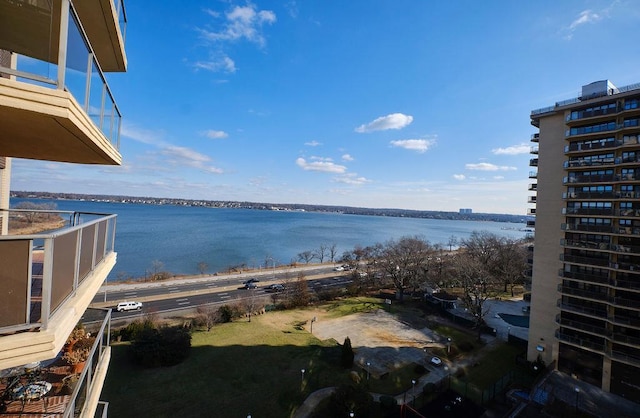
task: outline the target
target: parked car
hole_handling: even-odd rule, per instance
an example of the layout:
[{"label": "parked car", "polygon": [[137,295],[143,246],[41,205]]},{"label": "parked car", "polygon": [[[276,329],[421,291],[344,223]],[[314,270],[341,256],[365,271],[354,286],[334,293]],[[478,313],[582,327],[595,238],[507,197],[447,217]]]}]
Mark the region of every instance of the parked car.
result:
[{"label": "parked car", "polygon": [[141,302],[131,301],[126,301],[124,302],[118,303],[116,309],[118,312],[134,310],[139,310],[143,307]]},{"label": "parked car", "polygon": [[430,361],[431,364],[438,367],[442,365],[442,361],[439,357],[435,357],[435,356],[431,358]]},{"label": "parked car", "polygon": [[245,283],[244,288],[245,289],[256,289],[257,287],[257,285],[253,282],[248,282],[250,283]]},{"label": "parked car", "polygon": [[333,270],[333,271],[340,272],[344,271],[345,270],[344,267],[340,266],[336,266]]}]

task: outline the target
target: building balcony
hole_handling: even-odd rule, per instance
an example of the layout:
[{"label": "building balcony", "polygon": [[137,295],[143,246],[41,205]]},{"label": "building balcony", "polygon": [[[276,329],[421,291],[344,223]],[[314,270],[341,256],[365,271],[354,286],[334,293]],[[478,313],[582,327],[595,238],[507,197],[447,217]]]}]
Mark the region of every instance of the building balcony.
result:
[{"label": "building balcony", "polygon": [[612,350],[609,355],[613,360],[621,361],[636,367],[640,367],[640,355],[634,354],[624,351],[616,350]]},{"label": "building balcony", "polygon": [[637,346],[640,347],[640,337],[637,337],[619,333],[610,333],[608,339],[609,339],[614,342],[619,343]]},{"label": "building balcony", "polygon": [[0,16],[6,16],[0,29],[0,49],[23,54],[40,61],[56,64],[60,48],[60,22],[67,20],[77,20],[81,24],[83,35],[91,46],[103,70],[109,72],[126,72],[127,62],[125,51],[125,39],[127,18],[123,0],[74,1],[70,6],[68,1],[58,0],[47,1],[41,0],[13,0],[0,2]]},{"label": "building balcony", "polygon": [[528,189],[530,191],[537,191],[537,183],[531,183],[533,184],[529,184]]},{"label": "building balcony", "polygon": [[537,196],[529,196],[528,201],[528,203],[535,204],[537,200]]},{"label": "building balcony", "polygon": [[563,294],[568,295],[585,299],[590,299],[598,302],[607,299],[607,292],[596,292],[568,286],[562,284],[558,284],[557,290]]},{"label": "building balcony", "polygon": [[535,216],[536,214],[536,208],[529,208],[527,211],[527,215],[531,216]]},{"label": "building balcony", "polygon": [[536,178],[537,178],[537,171],[530,171],[529,174],[529,178],[533,179]]},{"label": "building balcony", "polygon": [[610,191],[592,191],[594,192],[576,191],[565,192],[561,195],[563,199],[584,199],[593,200],[616,199],[616,193],[612,190]]},{"label": "building balcony", "polygon": [[[119,151],[119,139],[121,124],[121,113],[105,77],[99,56],[72,7],[61,7],[61,0],[50,2],[39,1],[29,2],[16,0],[0,2],[0,15],[14,17],[4,20],[21,29],[6,33],[7,26],[0,25],[0,49],[12,52],[12,63],[7,67],[0,66],[0,93],[0,124],[3,134],[0,138],[0,156],[88,164],[120,165],[122,158]],[[115,19],[115,10],[111,0],[99,0],[91,2],[76,2],[86,15],[109,6],[111,20]],[[47,7],[51,4],[54,11],[43,12],[42,19],[47,20],[46,29],[42,34],[34,12],[41,3]],[[67,10],[68,25],[62,38],[55,30],[50,33],[49,27],[52,23],[60,24],[60,15]],[[58,49],[68,52],[58,58]],[[55,55],[49,47],[50,43],[55,45]],[[96,23],[92,31],[101,25]],[[94,20],[87,17],[89,24]]]},{"label": "building balcony", "polygon": [[533,167],[537,167],[538,165],[538,158],[532,158],[534,159],[530,159],[530,161],[529,166]]},{"label": "building balcony", "polygon": [[539,133],[535,133],[531,135],[530,142],[538,143],[539,141]]},{"label": "building balcony", "polygon": [[620,175],[608,174],[602,174],[600,175],[574,175],[568,176],[563,178],[563,184],[570,184],[585,183],[589,184],[594,183],[609,182],[620,181]]},{"label": "building balcony", "polygon": [[629,327],[633,327],[640,330],[640,321],[637,317],[633,317],[626,315],[611,314],[608,318],[609,322],[613,323],[615,325]]},{"label": "building balcony", "polygon": [[603,158],[596,160],[574,159],[563,162],[563,168],[568,169],[574,168],[595,167],[608,166],[617,164],[622,162],[622,158]]},{"label": "building balcony", "polygon": [[629,280],[616,278],[616,279],[611,281],[611,285],[617,288],[623,289],[627,290],[640,291],[640,278],[639,276],[638,280]]},{"label": "building balcony", "polygon": [[609,257],[603,258],[588,257],[580,256],[569,254],[560,254],[559,259],[564,262],[579,264],[595,266],[606,267],[610,265]]},{"label": "building balcony", "polygon": [[564,318],[559,314],[557,314],[555,320],[556,324],[573,329],[590,333],[599,336],[605,335],[607,332],[605,324],[603,323],[599,326],[598,326],[580,321],[571,320]]},{"label": "building balcony", "polygon": [[[93,417],[98,409],[99,398],[106,376],[111,354],[109,340],[111,309],[102,310],[88,309],[83,318],[83,323],[91,325],[92,333],[96,338],[88,353],[87,360],[76,365],[69,364],[60,353],[49,359],[42,361],[21,364],[11,368],[0,370],[0,394],[2,394],[0,413],[0,417],[72,417],[76,416]],[[25,388],[31,385],[36,385],[44,389],[42,394],[34,395],[32,399],[20,399],[20,388]]]},{"label": "building balcony", "polygon": [[603,285],[607,285],[611,282],[608,275],[601,275],[581,273],[566,271],[563,269],[559,269],[558,276],[565,279],[576,280],[576,281],[593,283]]},{"label": "building balcony", "polygon": [[618,147],[624,145],[623,141],[619,140],[615,140],[612,136],[611,140],[605,141],[596,141],[592,142],[588,141],[578,141],[572,142],[564,147],[564,153],[566,154],[580,152],[599,150],[610,149]]},{"label": "building balcony", "polygon": [[601,309],[596,309],[582,305],[578,305],[566,303],[562,303],[562,299],[557,299],[557,307],[564,311],[576,313],[581,315],[585,315],[597,319],[607,319],[607,314],[606,309],[604,304]]},{"label": "building balcony", "polygon": [[572,335],[565,333],[564,334],[559,328],[556,332],[556,338],[560,341],[576,346],[580,348],[586,348],[596,352],[604,354],[606,346],[603,342],[595,341],[589,338],[585,335],[584,337]]},{"label": "building balcony", "polygon": [[562,208],[562,215],[573,216],[612,216],[616,213],[612,207],[604,208],[606,207],[598,208],[584,208],[569,207],[565,208]]},{"label": "building balcony", "polygon": [[535,220],[528,220],[527,219],[526,226],[531,228],[535,228]]},{"label": "building balcony", "polygon": [[[102,215],[56,211],[57,216],[70,216],[67,226],[54,232],[29,235],[12,235],[0,236],[0,254],[3,261],[0,265],[0,276],[5,278],[0,295],[0,369],[6,368],[54,357],[60,350],[73,327],[80,319],[117,261],[114,250],[116,215]],[[23,215],[34,211],[18,211],[10,210],[10,218]]]},{"label": "building balcony", "polygon": [[539,147],[537,146],[533,146],[535,147],[530,147],[530,154],[537,155],[539,152]]}]

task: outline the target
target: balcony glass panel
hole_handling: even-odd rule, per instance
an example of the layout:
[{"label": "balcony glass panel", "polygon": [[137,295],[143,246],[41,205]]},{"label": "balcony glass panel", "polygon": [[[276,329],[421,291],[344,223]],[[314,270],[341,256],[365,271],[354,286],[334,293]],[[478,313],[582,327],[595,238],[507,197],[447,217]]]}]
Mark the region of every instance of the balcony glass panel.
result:
[{"label": "balcony glass panel", "polygon": [[[12,235],[0,236],[0,251],[3,261],[0,265],[0,277],[12,277],[0,290],[0,333],[32,328],[36,325],[46,324],[47,316],[53,314],[75,291],[78,286],[99,264],[109,254],[113,252],[113,245],[115,238],[115,223],[116,215],[101,215],[79,216],[74,212],[53,211],[60,216],[69,216],[70,221],[66,227],[51,233],[28,235]],[[10,210],[9,215],[31,211]]]}]

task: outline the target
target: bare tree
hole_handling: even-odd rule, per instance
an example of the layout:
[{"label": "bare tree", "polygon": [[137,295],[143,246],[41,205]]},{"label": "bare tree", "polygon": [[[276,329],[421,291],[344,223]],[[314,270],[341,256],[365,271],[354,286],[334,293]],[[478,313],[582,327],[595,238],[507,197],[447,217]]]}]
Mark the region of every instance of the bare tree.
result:
[{"label": "bare tree", "polygon": [[220,321],[221,316],[218,308],[213,305],[202,305],[197,307],[197,314],[200,319],[205,325],[207,327],[207,331],[210,331],[214,324]]},{"label": "bare tree", "polygon": [[452,250],[452,247],[457,245],[458,243],[458,239],[456,236],[452,235],[451,235],[448,240],[449,252],[453,251]]},{"label": "bare tree", "polygon": [[333,243],[328,247],[330,261],[333,263],[335,261],[337,254],[337,244]]},{"label": "bare tree", "polygon": [[471,256],[467,253],[462,253],[457,255],[455,260],[457,277],[463,289],[463,293],[462,300],[464,305],[473,317],[477,331],[477,337],[479,342],[481,339],[482,326],[484,325],[484,319],[489,312],[489,309],[485,303],[489,299],[496,296],[498,288],[491,274],[486,267],[480,260]]},{"label": "bare tree", "polygon": [[320,263],[323,263],[328,254],[328,246],[325,244],[321,244],[318,249],[315,253],[314,256],[318,259]]},{"label": "bare tree", "polygon": [[315,258],[315,254],[311,251],[307,251],[309,250],[305,251],[304,251],[298,254],[298,259],[299,261],[303,261],[306,263],[304,264],[308,264]]},{"label": "bare tree", "polygon": [[397,297],[401,302],[404,297],[404,293],[407,288],[417,289],[425,279],[425,270],[427,267],[427,260],[430,246],[426,241],[418,237],[403,237],[396,241],[389,241],[384,245],[379,263],[381,271],[392,280],[396,291]]},{"label": "bare tree", "polygon": [[507,238],[502,238],[499,243],[499,250],[497,256],[496,262],[493,269],[493,273],[496,279],[502,279],[504,286],[504,292],[510,291],[511,296],[514,297],[514,287],[523,282],[525,276],[524,273],[528,267],[527,260],[527,251],[525,245],[518,241]]},{"label": "bare tree", "polygon": [[209,265],[205,262],[202,261],[198,263],[198,270],[202,276],[203,275],[204,275],[208,269]]},{"label": "bare tree", "polygon": [[291,289],[288,293],[289,299],[289,304],[292,306],[306,306],[310,302],[311,298],[309,291],[307,282],[304,275],[301,271],[298,275],[297,280],[290,285]]}]

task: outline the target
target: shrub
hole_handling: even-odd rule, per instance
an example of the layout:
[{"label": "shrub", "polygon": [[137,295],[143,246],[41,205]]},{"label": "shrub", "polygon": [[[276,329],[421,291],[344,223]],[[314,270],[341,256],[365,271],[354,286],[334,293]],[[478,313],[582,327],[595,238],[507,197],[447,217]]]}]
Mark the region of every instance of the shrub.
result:
[{"label": "shrub", "polygon": [[131,341],[135,340],[140,333],[144,331],[149,329],[153,329],[157,328],[155,321],[151,318],[148,317],[142,320],[137,320],[130,323],[124,328],[119,331],[119,335],[123,341]]},{"label": "shrub", "polygon": [[350,338],[346,337],[343,345],[342,346],[341,365],[345,368],[352,368],[354,359],[354,354],[351,343]]},{"label": "shrub", "polygon": [[426,369],[422,364],[417,364],[414,368],[414,372],[419,375],[425,374],[427,370]]},{"label": "shrub", "polygon": [[188,356],[191,345],[191,336],[187,330],[181,327],[163,327],[158,329],[152,328],[146,328],[139,332],[133,341],[131,347],[132,356],[135,362],[145,367],[152,367],[171,366],[180,363]]},{"label": "shrub", "polygon": [[474,345],[470,342],[468,341],[464,341],[457,345],[457,346],[460,351],[465,352],[469,352],[473,350],[474,349]]}]

